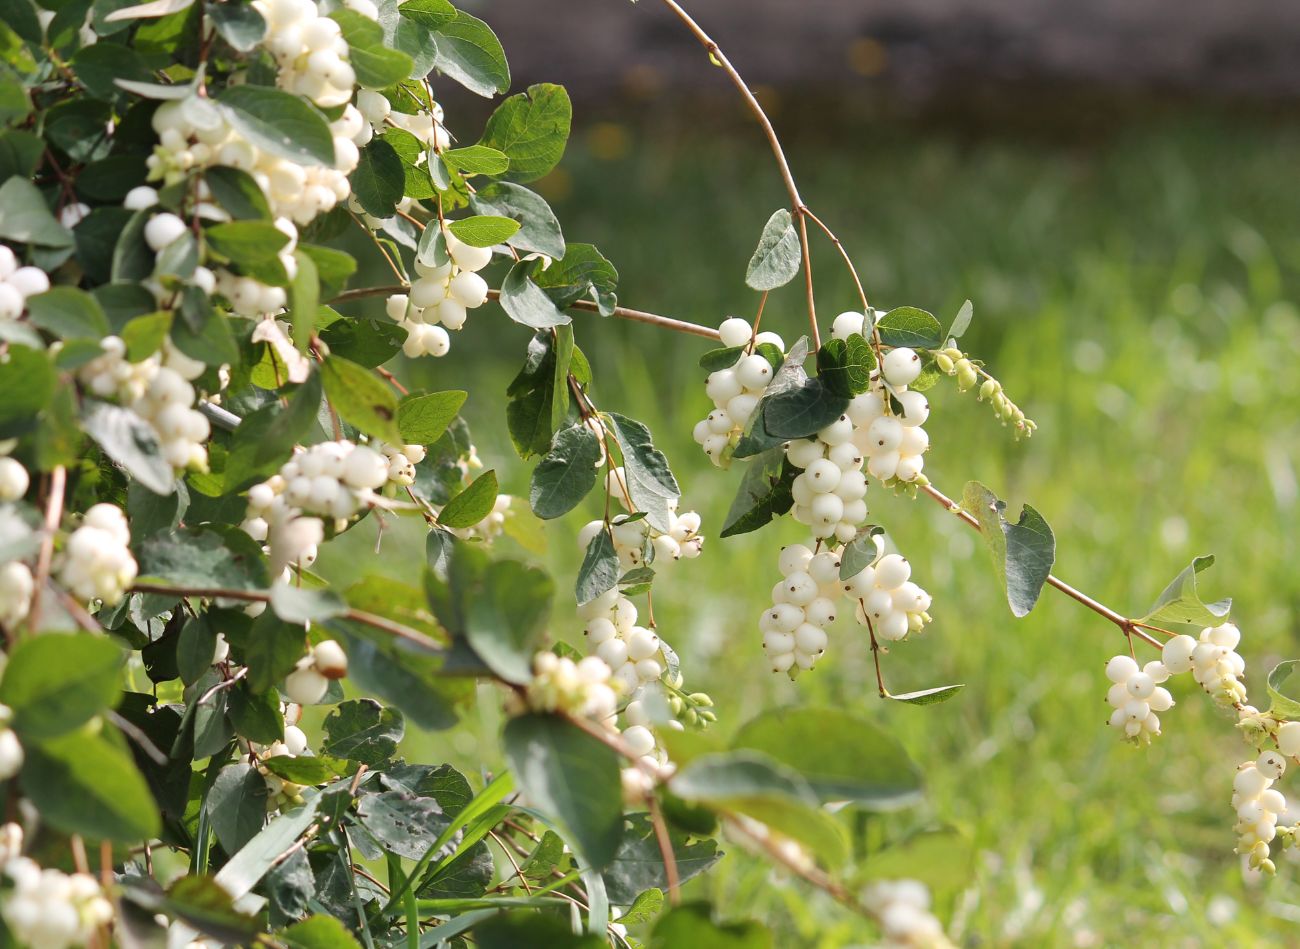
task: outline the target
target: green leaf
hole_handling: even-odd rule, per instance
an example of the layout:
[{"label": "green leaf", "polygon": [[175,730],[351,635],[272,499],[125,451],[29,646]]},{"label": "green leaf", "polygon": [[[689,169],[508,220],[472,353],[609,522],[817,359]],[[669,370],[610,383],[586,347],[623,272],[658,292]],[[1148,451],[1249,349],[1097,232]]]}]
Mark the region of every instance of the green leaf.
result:
[{"label": "green leaf", "polygon": [[248,681],[251,688],[258,692],[270,689],[292,672],[297,662],[305,654],[306,638],[302,626],[281,621],[273,612],[267,611],[256,619],[243,649],[243,659],[249,670]]},{"label": "green leaf", "polygon": [[526,946],[538,949],[603,949],[610,944],[599,936],[590,933],[582,935],[574,934],[567,921],[553,914],[542,915],[531,909],[520,909],[509,912],[496,912],[472,928],[475,946],[479,949],[519,949]]},{"label": "green leaf", "polygon": [[584,557],[579,569],[575,589],[576,598],[579,605],[590,602],[617,585],[620,574],[620,563],[614,549],[612,537],[608,529],[602,529],[587,546]]},{"label": "green leaf", "polygon": [[764,399],[762,420],[768,434],[781,439],[810,437],[837,420],[848,409],[849,397],[832,392],[820,378],[810,378],[796,388],[770,395]]},{"label": "green leaf", "polygon": [[674,949],[687,946],[706,946],[712,949],[769,949],[773,944],[771,931],[757,920],[722,923],[714,921],[711,907],[707,903],[695,902],[676,906],[657,922],[646,949]]},{"label": "green leaf", "polygon": [[[377,23],[354,11],[339,9],[330,15],[344,25],[344,37],[349,44],[349,62],[355,72],[358,86],[369,89],[384,89],[409,77],[414,70],[415,63],[412,57],[402,50],[386,48],[383,44],[383,32]],[[361,31],[350,26],[353,22],[364,23]]]},{"label": "green leaf", "polygon": [[729,537],[757,530],[773,519],[789,511],[793,505],[792,484],[799,471],[787,460],[783,446],[776,446],[755,457],[746,470],[737,493],[730,507],[719,537]]},{"label": "green leaf", "polygon": [[479,584],[465,594],[467,604],[464,635],[474,651],[492,671],[507,681],[523,685],[532,679],[532,660],[542,642],[554,592],[553,582],[542,570],[513,561],[497,561],[489,565]]},{"label": "green leaf", "polygon": [[537,329],[547,328],[569,324],[572,319],[560,310],[548,295],[532,280],[532,274],[536,271],[538,260],[523,260],[512,266],[501,286],[499,302],[509,317],[516,322]]},{"label": "green leaf", "polygon": [[[7,359],[0,363],[0,439],[22,434],[33,427],[39,414],[53,397],[57,381],[56,372],[46,352],[21,345],[9,345],[7,352]],[[166,475],[170,481],[170,468]]]},{"label": "green leaf", "polygon": [[841,551],[840,577],[843,581],[850,579],[875,562],[883,552],[877,540],[885,533],[883,527],[868,524],[860,528],[855,536]]},{"label": "green leaf", "polygon": [[215,879],[233,898],[238,899],[247,893],[276,865],[281,861],[285,852],[314,821],[320,800],[319,796],[309,799],[303,806],[283,811],[269,822],[266,828],[229,860],[216,875]]},{"label": "green leaf", "polygon": [[615,921],[624,926],[642,924],[652,920],[662,911],[665,901],[663,891],[655,886],[641,892],[624,913]]},{"label": "green leaf", "polygon": [[162,455],[155,430],[134,412],[121,407],[87,399],[83,401],[82,428],[103,450],[112,460],[124,468],[143,485],[158,494],[169,494],[174,488],[174,476],[171,466]]},{"label": "green leaf", "polygon": [[619,276],[612,263],[605,258],[593,244],[568,244],[565,249],[564,257],[542,270],[534,271],[533,279],[559,307],[566,307],[580,299],[587,298],[597,303],[603,316],[612,315],[616,302],[615,292]]},{"label": "green leaf", "polygon": [[12,177],[0,187],[0,238],[20,243],[29,243],[58,248],[72,247],[74,241],[72,234],[60,225],[50,212],[43,196],[32,183],[22,178]]},{"label": "green leaf", "polygon": [[509,88],[510,74],[504,51],[496,36],[486,23],[458,9],[455,19],[440,26],[432,36],[436,49],[434,64],[436,69],[474,93],[486,97],[505,92]]},{"label": "green leaf", "polygon": [[300,352],[306,352],[310,346],[312,334],[315,329],[320,300],[320,285],[313,258],[301,250],[295,249],[294,257],[297,267],[289,288],[289,314],[294,342]]},{"label": "green leaf", "polygon": [[399,14],[428,31],[435,31],[454,20],[457,14],[456,8],[447,0],[407,0],[398,6]]},{"label": "green leaf", "polygon": [[448,228],[452,234],[464,243],[474,247],[487,248],[504,242],[520,229],[520,224],[511,218],[492,216],[477,215],[449,222]]},{"label": "green leaf", "polygon": [[946,338],[955,340],[961,337],[969,327],[973,318],[973,303],[967,299],[962,305],[947,332]]},{"label": "green leaf", "polygon": [[601,444],[596,435],[583,424],[575,423],[557,432],[550,450],[534,470],[530,488],[530,503],[535,515],[544,519],[559,517],[576,507],[587,495],[595,484],[597,476],[597,464],[602,456]]},{"label": "green leaf", "polygon": [[1147,614],[1141,617],[1139,621],[1156,624],[1181,623],[1205,626],[1218,626],[1229,614],[1233,600],[1227,598],[1208,604],[1201,600],[1197,587],[1199,574],[1214,564],[1214,555],[1199,556],[1175,577],[1160,595]]},{"label": "green leaf", "polygon": [[462,390],[448,390],[428,394],[407,396],[398,404],[397,423],[401,436],[401,444],[432,445],[444,434],[466,400],[468,393]]},{"label": "green leaf", "polygon": [[267,23],[255,7],[224,3],[209,2],[205,4],[205,13],[211,19],[219,34],[237,51],[243,53],[251,52],[263,39],[267,30]]},{"label": "green leaf", "polygon": [[[651,889],[663,890],[669,885],[654,827],[647,814],[628,815],[623,838],[615,857],[602,873],[610,902],[619,905],[634,904],[640,894]],[[716,840],[696,838],[669,824],[669,837],[680,880],[682,884],[713,866],[723,855]]]},{"label": "green leaf", "polygon": [[396,205],[404,196],[405,174],[401,159],[388,141],[382,138],[374,138],[361,150],[358,165],[349,178],[354,194],[366,212],[376,218],[388,218],[394,214]]},{"label": "green leaf", "polygon": [[860,334],[851,334],[847,340],[832,339],[823,344],[817,355],[818,377],[832,394],[849,398],[867,391],[870,384],[870,376],[876,365],[875,355],[869,343]]},{"label": "green leaf", "polygon": [[921,792],[920,774],[899,742],[870,720],[838,709],[790,708],[764,712],[743,725],[731,743],[734,749],[761,751],[801,774],[823,801],[851,800],[873,809],[888,809],[915,803]]},{"label": "green leaf", "polygon": [[12,726],[24,741],[49,739],[72,731],[115,704],[121,685],[121,671],[125,657],[123,651],[111,640],[103,636],[85,633],[53,634],[24,638],[12,647],[0,686],[0,701],[15,713]]},{"label": "green leaf", "polygon": [[333,167],[335,159],[333,138],[326,120],[318,110],[299,96],[266,86],[242,84],[228,86],[218,95],[216,100],[235,131],[261,149],[299,164]]},{"label": "green leaf", "polygon": [[246,680],[231,689],[227,712],[236,734],[245,739],[264,744],[270,744],[283,739],[285,724],[280,708],[279,690],[269,687],[256,694]]},{"label": "green leaf", "polygon": [[227,853],[237,852],[261,831],[266,822],[268,790],[264,776],[247,762],[236,762],[221,769],[207,793],[203,806],[218,841]]},{"label": "green leaf", "polygon": [[[314,915],[289,927],[277,934],[277,939],[291,949],[360,949],[360,945],[340,920],[332,916],[322,915]],[[412,2],[431,2],[431,0],[412,0]]]},{"label": "green leaf", "polygon": [[263,220],[272,220],[273,216],[264,193],[249,173],[240,169],[224,166],[206,168],[203,174],[216,203],[236,219]]},{"label": "green leaf", "polygon": [[542,813],[557,819],[571,843],[588,865],[598,870],[608,865],[617,854],[623,831],[622,798],[617,754],[607,746],[562,719],[549,715],[528,714],[509,720],[504,731],[504,751],[519,788]]},{"label": "green leaf", "polygon": [[799,273],[801,258],[801,244],[788,209],[780,209],[773,213],[764,226],[758,245],[747,266],[745,281],[751,288],[760,291],[770,291],[786,284]]},{"label": "green leaf", "polygon": [[327,756],[301,756],[281,755],[262,759],[262,765],[272,773],[292,783],[309,786],[327,783],[355,770],[349,761]]},{"label": "green leaf", "polygon": [[299,242],[296,250],[312,260],[315,266],[322,293],[327,296],[339,293],[357,268],[357,260],[350,254],[331,248]]},{"label": "green leaf", "polygon": [[733,367],[745,353],[746,346],[737,346],[712,349],[707,352],[700,357],[699,366],[710,373]]},{"label": "green leaf", "polygon": [[817,806],[817,798],[809,785],[798,773],[766,755],[744,750],[725,753],[701,755],[686,765],[670,780],[669,789],[678,797],[723,813],[736,812],[744,814],[801,843],[828,865],[834,867],[842,863],[848,854],[847,837],[841,826]]},{"label": "green leaf", "polygon": [[126,354],[128,361],[138,364],[161,350],[171,328],[172,313],[165,311],[132,318],[122,330],[120,335],[126,345]]},{"label": "green leaf", "polygon": [[932,349],[943,345],[944,338],[941,326],[933,315],[916,307],[905,306],[891,310],[878,320],[877,327],[882,343],[891,347],[909,347],[915,349]]},{"label": "green leaf", "polygon": [[26,304],[32,323],[62,339],[89,338],[97,342],[111,333],[107,317],[98,301],[88,293],[71,287],[59,286],[27,299]]},{"label": "green leaf", "polygon": [[529,86],[527,91],[509,97],[502,102],[488,119],[480,144],[492,147],[504,153],[509,159],[509,179],[521,182],[528,182],[542,177],[551,171],[562,158],[569,135],[572,116],[571,102],[565,89],[560,85],[542,83]]},{"label": "green leaf", "polygon": [[296,444],[306,441],[316,423],[321,406],[322,386],[320,373],[312,373],[303,383],[294,389],[285,408],[275,413],[268,423],[257,432],[257,438],[252,444],[252,456],[255,466],[287,458]]},{"label": "green leaf", "polygon": [[1300,700],[1291,696],[1300,690],[1294,689],[1294,681],[1290,686],[1286,685],[1291,679],[1293,673],[1300,672],[1300,661],[1290,660],[1277,664],[1270,672],[1267,679],[1267,690],[1271,700],[1270,712],[1279,717],[1291,720],[1300,720]]},{"label": "green leaf", "polygon": [[397,422],[397,402],[392,390],[366,369],[355,363],[337,356],[331,356],[320,363],[320,372],[326,395],[342,420],[363,432],[378,438],[391,445],[403,444]]},{"label": "green leaf", "polygon": [[495,471],[490,469],[479,476],[466,488],[450,500],[438,515],[439,522],[442,526],[452,528],[468,528],[477,524],[490,514],[498,498],[498,484]]},{"label": "green leaf", "polygon": [[439,155],[445,163],[465,175],[474,175],[479,174],[492,176],[502,174],[510,167],[510,160],[503,152],[483,144],[443,150]]},{"label": "green leaf", "polygon": [[964,688],[964,684],[953,684],[923,690],[897,694],[888,694],[886,698],[903,703],[923,706],[943,703],[954,696],[957,692]]},{"label": "green leaf", "polygon": [[669,533],[672,527],[671,503],[681,497],[680,489],[669,467],[666,457],[654,445],[649,430],[641,423],[612,412],[610,417],[623,459],[624,474],[629,494],[637,510],[645,512],[647,523],[662,533]]},{"label": "green leaf", "polygon": [[77,833],[92,839],[134,843],[156,837],[160,830],[159,817],[147,784],[135,766],[129,753],[102,734],[80,731],[26,747],[26,762],[21,775],[23,791],[51,826],[69,834]]},{"label": "green leaf", "polygon": [[566,255],[566,246],[558,219],[545,200],[531,190],[511,182],[498,181],[480,188],[470,196],[470,208],[477,214],[507,217],[520,223],[520,230],[507,240],[507,244],[524,253],[540,253],[557,260]]},{"label": "green leaf", "polygon": [[860,867],[861,879],[865,881],[880,880],[919,879],[929,887],[935,903],[941,907],[955,899],[968,888],[970,879],[975,870],[976,848],[968,835],[952,827],[941,827],[919,831],[872,852]]},{"label": "green leaf", "polygon": [[967,483],[963,494],[962,507],[978,519],[982,536],[992,556],[996,573],[1005,590],[1013,616],[1022,617],[1032,610],[1052,569],[1055,553],[1055,541],[1051,528],[1039,513],[1026,503],[1017,522],[1013,524],[1005,518],[1006,504],[981,483],[972,481]]},{"label": "green leaf", "polygon": [[374,768],[382,766],[393,757],[404,734],[404,722],[401,713],[394,709],[384,707],[370,698],[345,701],[337,706],[324,721],[325,738],[321,745],[321,752],[332,756],[359,762]]},{"label": "green leaf", "polygon": [[260,545],[239,529],[231,528],[222,533],[210,528],[190,528],[178,529],[143,539],[138,548],[141,576],[188,588],[217,588],[239,590],[263,590],[269,582]]},{"label": "green leaf", "polygon": [[403,857],[417,860],[423,857],[449,823],[437,801],[428,797],[417,797],[401,791],[366,793],[360,798],[357,811],[357,819],[379,842],[385,850]]},{"label": "green leaf", "polygon": [[241,266],[253,265],[278,260],[279,253],[288,245],[289,237],[271,222],[262,220],[238,220],[209,226],[205,231],[204,236],[211,248]]}]

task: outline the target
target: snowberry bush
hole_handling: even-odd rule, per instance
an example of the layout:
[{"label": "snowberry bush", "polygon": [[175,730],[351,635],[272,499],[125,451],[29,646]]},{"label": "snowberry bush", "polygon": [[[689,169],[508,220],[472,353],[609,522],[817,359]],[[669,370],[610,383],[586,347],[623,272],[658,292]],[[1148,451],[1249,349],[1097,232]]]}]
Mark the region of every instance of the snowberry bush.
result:
[{"label": "snowberry bush", "polygon": [[[665,0],[761,120],[791,201],[765,224],[743,280],[755,293],[755,319],[720,315],[717,329],[618,306],[616,268],[591,244],[571,240],[531,183],[560,162],[571,122],[565,90],[543,83],[504,97],[480,131],[443,112],[437,97],[452,82],[488,98],[510,91],[509,66],[490,27],[444,0],[92,0],[12,0],[0,25],[0,762],[8,821],[0,832],[0,921],[6,939],[30,947],[257,944],[292,947],[714,945],[724,934],[711,906],[680,903],[682,885],[722,859],[721,838],[862,914],[884,945],[947,946],[942,917],[903,838],[887,847],[895,878],[881,879],[864,818],[918,802],[921,779],[898,742],[856,709],[787,708],[728,725],[654,620],[654,597],[691,598],[690,561],[788,514],[807,539],[772,552],[771,596],[754,596],[733,675],[800,675],[834,659],[837,640],[866,639],[881,699],[927,706],[955,697],[961,685],[890,691],[884,655],[958,613],[869,517],[872,498],[888,492],[935,501],[983,535],[1013,614],[1024,616],[1049,584],[1115,626],[1127,648],[1096,673],[1121,738],[1145,745],[1178,720],[1168,682],[1187,671],[1251,747],[1221,782],[1238,818],[1222,839],[1265,873],[1300,832],[1283,790],[1287,762],[1300,754],[1300,708],[1284,662],[1249,705],[1247,667],[1227,601],[1203,603],[1196,582],[1211,558],[1195,560],[1139,618],[1114,611],[1052,575],[1056,541],[1044,517],[1027,505],[1017,520],[978,482],[953,501],[926,478],[927,419],[960,392],[974,391],[1015,437],[1035,426],[960,340],[973,315],[969,303],[947,327],[921,308],[869,306],[848,251],[802,199],[770,124],[723,52],[675,2]],[[633,405],[597,404],[600,372],[577,346],[608,317],[714,341],[700,356],[700,383],[714,407],[693,435],[718,471],[743,467],[735,500],[721,525],[703,524]],[[423,549],[381,552],[426,563],[419,588],[385,578],[381,559],[352,587],[334,590],[312,569],[322,547],[357,525],[403,518],[425,528]],[[506,393],[408,390],[399,379],[403,358],[444,357],[465,328],[491,333],[520,370]],[[583,508],[596,517],[580,528],[555,521],[584,551],[576,577],[558,577],[493,551],[496,539]],[[469,397],[491,405],[532,478],[528,499],[503,495],[458,412]],[[500,741],[465,775],[442,761],[407,761],[401,742],[408,728],[464,733],[501,719]],[[807,254],[819,231],[840,253],[861,292],[822,341]],[[791,342],[761,324],[769,292],[803,275],[808,334]],[[765,945],[763,925],[731,922],[726,937]],[[360,262],[392,274],[381,283],[358,279]]]}]

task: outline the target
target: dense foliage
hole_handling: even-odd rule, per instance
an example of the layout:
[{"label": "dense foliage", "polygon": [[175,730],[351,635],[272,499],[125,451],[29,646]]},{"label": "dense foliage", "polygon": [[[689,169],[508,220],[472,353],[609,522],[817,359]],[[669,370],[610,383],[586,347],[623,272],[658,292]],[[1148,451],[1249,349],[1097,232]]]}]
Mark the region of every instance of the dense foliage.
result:
[{"label": "dense foliage", "polygon": [[[922,706],[953,699],[960,684],[891,693],[880,657],[930,624],[932,600],[867,511],[868,487],[935,499],[983,534],[1012,613],[1023,617],[1050,583],[1161,653],[1145,665],[1123,654],[1107,665],[1114,727],[1133,742],[1150,742],[1173,698],[1160,683],[1184,670],[1234,714],[1257,750],[1233,782],[1239,849],[1260,869],[1296,834],[1276,782],[1300,747],[1285,663],[1270,676],[1271,711],[1249,707],[1228,603],[1199,598],[1200,557],[1136,620],[1117,614],[1052,576],[1056,539],[1033,507],[1011,521],[994,492],[973,481],[954,503],[924,477],[929,390],[947,380],[978,395],[1017,436],[1035,426],[959,342],[974,313],[968,303],[947,326],[915,307],[861,308],[839,314],[821,342],[808,257],[809,223],[841,245],[799,197],[773,137],[792,200],[764,225],[744,280],[760,297],[755,321],[729,317],[716,330],[618,307],[616,269],[592,244],[569,242],[545,200],[527,186],[561,161],[572,114],[563,88],[542,84],[503,99],[474,143],[442,114],[434,83],[451,81],[485,97],[509,91],[509,67],[491,28],[443,0],[67,3],[49,8],[7,0],[0,38],[0,625],[6,634],[0,764],[15,819],[4,827],[0,916],[10,941],[35,946],[265,942],[297,947],[480,945],[765,945],[760,924],[720,922],[706,904],[677,905],[680,885],[720,860],[722,834],[863,913],[890,944],[946,945],[928,894],[919,878],[940,831],[871,855],[870,820],[921,798],[921,777],[896,739],[853,711],[794,707],[765,713],[719,740],[711,697],[695,690],[654,620],[653,593],[685,587],[677,565],[704,554],[704,528],[645,424],[595,404],[595,367],[577,345],[574,319],[630,318],[717,341],[699,360],[714,410],[695,427],[695,440],[718,468],[748,463],[720,537],[749,533],[786,514],[809,528],[809,542],[779,551],[779,579],[757,622],[768,669],[796,677],[823,659],[842,607],[870,641],[881,698]],[[527,328],[518,375],[497,401],[520,459],[536,459],[527,504],[501,493],[460,416],[466,391],[409,391],[387,365],[452,352],[452,333],[476,320],[508,319]],[[332,589],[310,569],[321,546],[366,519],[424,522],[424,584],[413,588],[373,572],[347,590]],[[504,758],[471,775],[399,755],[407,725],[444,732],[489,700],[505,709]],[[492,555],[494,539],[573,512],[594,493],[603,513],[578,532],[583,564],[563,591],[537,566]],[[759,327],[768,293],[804,275],[810,335],[791,343]],[[354,286],[356,237],[392,271],[392,284]],[[384,316],[370,316],[364,298],[384,296]]]}]

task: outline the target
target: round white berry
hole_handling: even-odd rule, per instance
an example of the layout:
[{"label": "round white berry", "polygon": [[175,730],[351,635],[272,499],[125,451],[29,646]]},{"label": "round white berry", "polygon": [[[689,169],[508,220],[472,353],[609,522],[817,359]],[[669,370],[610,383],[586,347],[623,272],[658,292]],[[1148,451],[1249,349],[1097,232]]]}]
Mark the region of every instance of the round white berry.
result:
[{"label": "round white berry", "polygon": [[897,347],[884,356],[881,366],[885,380],[892,386],[905,386],[911,384],[920,374],[922,367],[920,356],[912,349],[905,347]]},{"label": "round white berry", "polygon": [[145,225],[144,236],[149,247],[157,253],[182,236],[187,230],[187,226],[183,220],[174,214],[165,212],[153,216]]},{"label": "round white berry", "polygon": [[0,457],[0,501],[13,501],[23,497],[27,492],[30,482],[28,472],[21,463],[10,457]]},{"label": "round white berry", "polygon": [[1255,764],[1256,768],[1268,779],[1275,780],[1281,777],[1286,768],[1286,759],[1276,752],[1266,751],[1260,755]]},{"label": "round white berry", "polygon": [[753,354],[745,357],[739,361],[735,370],[737,379],[746,389],[764,389],[772,377],[772,367],[765,357],[757,354]]},{"label": "round white berry", "polygon": [[738,317],[730,317],[722,322],[719,327],[721,342],[724,347],[740,347],[748,344],[752,335],[752,328],[748,322]]},{"label": "round white berry", "polygon": [[875,566],[875,575],[876,584],[883,589],[891,590],[900,586],[910,578],[911,570],[909,562],[899,554],[890,554],[881,558]]},{"label": "round white berry", "polygon": [[1277,730],[1276,736],[1279,748],[1282,754],[1292,758],[1300,755],[1300,721],[1289,721],[1281,724]]},{"label": "round white berry", "polygon": [[1113,657],[1106,665],[1105,674],[1112,682],[1123,683],[1140,671],[1136,661],[1129,656],[1120,654]]}]

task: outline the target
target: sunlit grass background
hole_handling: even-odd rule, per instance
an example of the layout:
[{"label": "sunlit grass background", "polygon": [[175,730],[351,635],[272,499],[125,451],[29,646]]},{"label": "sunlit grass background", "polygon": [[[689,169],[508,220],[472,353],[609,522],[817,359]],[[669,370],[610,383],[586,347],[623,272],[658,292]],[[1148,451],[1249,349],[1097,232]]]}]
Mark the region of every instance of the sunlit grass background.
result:
[{"label": "sunlit grass background", "polygon": [[[965,298],[975,302],[975,324],[964,340],[1041,427],[1032,441],[1015,443],[986,407],[947,383],[933,390],[927,475],[951,495],[976,478],[1014,502],[1031,501],[1056,529],[1059,575],[1121,611],[1138,614],[1194,555],[1213,552],[1219,561],[1203,581],[1210,596],[1233,596],[1254,700],[1266,706],[1263,678],[1275,660],[1297,656],[1297,465],[1300,461],[1300,312],[1294,304],[1300,272],[1300,128],[1271,118],[1179,113],[1068,138],[1005,133],[970,136],[919,125],[803,123],[789,150],[806,199],[849,246],[876,306],[921,305],[947,323]],[[791,522],[722,542],[715,538],[740,475],[710,467],[689,434],[709,408],[696,362],[706,341],[579,314],[575,329],[596,371],[596,402],[649,423],[710,536],[703,558],[664,569],[654,602],[661,633],[681,652],[688,685],[714,695],[723,733],[776,704],[809,703],[854,709],[897,733],[926,773],[928,803],[885,821],[887,836],[952,823],[969,834],[975,854],[968,890],[947,901],[955,938],[970,946],[1193,946],[1300,945],[1300,866],[1281,861],[1277,881],[1245,882],[1233,848],[1230,777],[1246,753],[1228,719],[1180,680],[1162,738],[1142,752],[1123,745],[1105,724],[1103,661],[1125,645],[1113,626],[1049,590],[1029,619],[1011,618],[977,538],[934,504],[870,494],[871,508],[934,598],[934,626],[886,657],[885,677],[897,692],[962,681],[967,688],[944,706],[921,708],[879,702],[864,636],[842,620],[823,664],[794,684],[765,670],[754,619],[768,601],[779,546],[801,537]],[[562,170],[543,183],[572,241],[593,241],[621,268],[620,298],[629,305],[713,325],[728,313],[752,316],[758,299],[743,287],[744,267],[763,222],[785,199],[761,140],[744,125],[718,138],[709,118],[580,124]],[[472,391],[466,410],[480,453],[512,493],[526,496],[529,468],[509,448],[500,393],[521,362],[527,334],[491,306],[474,314],[447,359],[409,368],[415,384]],[[755,861],[731,856],[690,890],[715,900],[724,914],[765,919],[780,945],[866,945],[872,936],[860,921]],[[373,572],[417,578],[419,537],[387,537],[379,557],[368,556],[375,534],[367,527],[322,555],[321,571],[345,579]],[[480,733],[408,738],[408,755],[473,768],[492,753],[499,725],[487,701],[469,714]],[[568,595],[579,555],[573,537],[594,506],[544,528],[558,590],[551,629],[557,639],[580,640]],[[814,253],[818,308],[825,322],[854,303],[850,281],[827,243]],[[790,286],[770,300],[763,325],[794,339],[806,325],[800,289]],[[952,875],[952,866],[915,865],[912,876]]]}]

